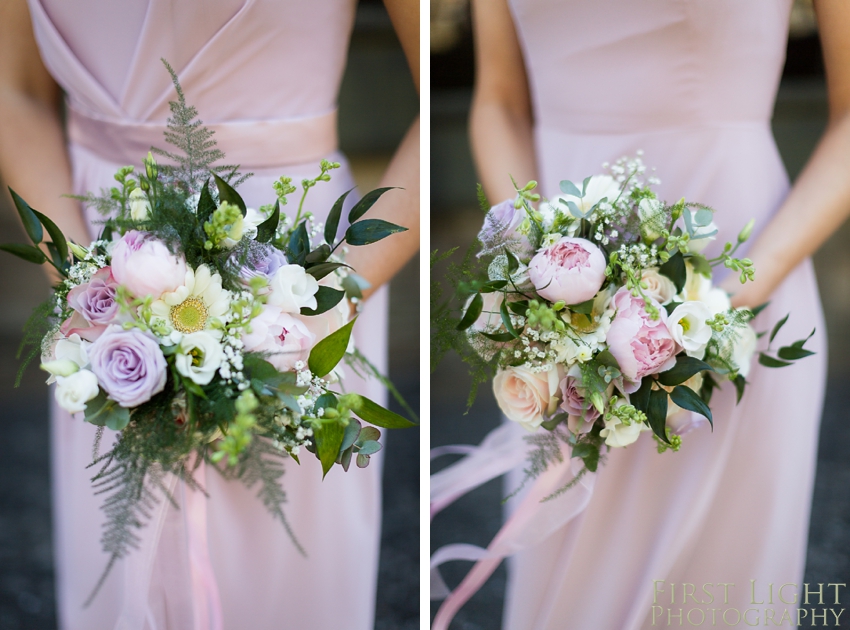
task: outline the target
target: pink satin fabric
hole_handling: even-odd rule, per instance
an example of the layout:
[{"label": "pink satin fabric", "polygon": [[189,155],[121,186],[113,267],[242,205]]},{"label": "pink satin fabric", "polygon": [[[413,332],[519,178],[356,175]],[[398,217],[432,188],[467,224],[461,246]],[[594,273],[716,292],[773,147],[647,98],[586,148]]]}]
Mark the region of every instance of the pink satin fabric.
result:
[{"label": "pink satin fabric", "polygon": [[[818,433],[826,373],[826,334],[813,267],[808,259],[792,272],[754,323],[762,331],[791,312],[779,342],[783,345],[819,329],[810,346],[819,354],[788,368],[773,370],[754,364],[745,398],[736,407],[733,388],[727,385],[713,397],[714,432],[705,425],[686,435],[681,452],[658,455],[654,441],[646,436],[625,449],[612,450],[594,478],[592,497],[578,515],[569,493],[537,508],[527,501],[538,489],[511,501],[508,520],[492,545],[514,532],[516,519],[543,518],[544,511],[563,505],[562,524],[541,536],[519,536],[509,563],[504,629],[509,630],[576,630],[652,628],[653,580],[676,584],[733,583],[727,607],[767,609],[750,603],[749,581],[802,584]],[[659,196],[672,203],[682,197],[713,206],[721,232],[706,252],[713,257],[753,217],[756,237],[787,195],[789,183],[770,131],[770,118],[784,56],[791,0],[671,0],[572,2],[557,0],[509,0],[527,70],[534,111],[534,135],[541,194],[556,196],[560,179],[576,180],[601,171],[601,164],[644,150],[643,160],[660,177]],[[499,557],[460,547],[438,559],[483,558],[439,613],[435,625],[441,629]],[[471,472],[455,477],[450,468],[471,465],[462,461],[436,475],[452,482],[442,484],[437,503],[453,499],[468,488]],[[521,464],[508,473],[508,488],[516,488],[521,478]],[[495,450],[469,456],[491,463]]]},{"label": "pink satin fabric", "polygon": [[[296,181],[317,175],[320,157],[341,162],[331,181],[312,188],[304,208],[322,220],[337,197],[355,185],[348,164],[336,147],[336,101],[354,16],[354,0],[324,2],[252,0],[209,3],[156,0],[117,4],[101,0],[30,0],[34,31],[46,66],[66,92],[69,109],[69,147],[76,194],[112,186],[115,169],[131,163],[139,167],[151,143],[167,149],[161,136],[175,92],[159,58],[165,57],[177,71],[188,102],[198,108],[200,118],[213,129],[227,159],[256,174],[239,188],[248,206],[257,207],[274,199],[273,181],[284,174]],[[308,557],[302,556],[257,497],[258,485],[248,489],[203,466],[195,472],[210,499],[169,478],[178,509],[162,501],[141,533],[141,548],[117,564],[90,608],[82,607],[108,559],[101,550],[102,498],[92,493],[88,469],[95,428],[53,406],[52,443],[55,555],[59,627],[64,630],[211,630],[245,628],[255,630],[348,628],[364,630],[373,628],[380,533],[380,457],[374,457],[369,469],[332,470],[323,482],[319,463],[307,456],[300,466],[289,460],[282,481],[288,497],[284,510]],[[387,291],[381,289],[369,300],[353,332],[359,347],[381,371],[387,371]],[[380,385],[348,373],[345,386],[381,403],[387,394]],[[99,217],[88,211],[94,235]]]}]

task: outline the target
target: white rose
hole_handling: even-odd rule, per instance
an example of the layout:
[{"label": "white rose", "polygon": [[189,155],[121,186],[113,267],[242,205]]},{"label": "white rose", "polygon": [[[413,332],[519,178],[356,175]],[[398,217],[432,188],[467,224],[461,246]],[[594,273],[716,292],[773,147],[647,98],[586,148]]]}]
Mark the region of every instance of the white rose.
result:
[{"label": "white rose", "polygon": [[270,281],[269,304],[279,306],[284,312],[296,314],[300,313],[301,308],[315,309],[318,305],[315,296],[319,287],[318,281],[312,276],[306,273],[303,267],[293,264],[281,266]]},{"label": "white rose", "polygon": [[72,414],[85,411],[87,402],[98,396],[99,390],[97,377],[90,370],[79,370],[69,376],[58,376],[55,397],[60,407]]},{"label": "white rose", "polygon": [[[635,442],[638,438],[641,432],[651,430],[645,423],[633,422],[629,424],[624,424],[620,419],[610,414],[604,421],[605,426],[600,432],[600,436],[604,438],[607,446],[615,448],[625,447]],[[618,398],[614,404],[614,408],[629,404],[624,398]]]},{"label": "white rose", "polygon": [[181,339],[175,359],[175,365],[179,373],[200,385],[205,385],[210,383],[225,357],[220,343],[213,335],[206,331],[200,331],[184,335]]},{"label": "white rose", "polygon": [[146,194],[141,188],[135,188],[129,195],[130,216],[135,221],[144,221],[149,218],[151,210],[151,206]]},{"label": "white rose", "polygon": [[640,279],[647,284],[647,288],[643,290],[645,294],[655,299],[662,305],[668,304],[676,297],[676,287],[672,280],[662,274],[659,273],[657,268],[650,268],[644,270]]},{"label": "white rose", "polygon": [[693,301],[687,301],[675,308],[668,318],[668,329],[675,342],[684,348],[686,355],[702,359],[707,345],[711,338],[712,331],[705,321],[712,318],[712,314],[706,305],[701,302]]},{"label": "white rose", "polygon": [[[697,227],[693,222],[695,216],[697,211],[687,208],[684,210],[691,213],[692,225],[694,229],[694,234],[689,242],[689,249],[693,252],[701,253],[708,245],[708,244],[716,239],[718,227],[713,220],[706,226]],[[712,234],[711,236],[701,237],[706,234]]]},{"label": "white rose", "polygon": [[756,349],[757,339],[755,330],[748,324],[746,327],[740,330],[740,334],[734,345],[731,357],[734,364],[738,367],[738,371],[740,375],[746,378],[750,372],[752,359]]},{"label": "white rose", "polygon": [[558,399],[559,369],[553,365],[548,371],[534,372],[528,366],[509,367],[499,371],[494,378],[493,387],[497,403],[504,414],[511,420],[517,422],[530,432],[536,430],[544,420],[544,414],[553,413],[557,407]]},{"label": "white rose", "polygon": [[638,214],[641,224],[640,228],[642,236],[648,241],[654,241],[661,237],[661,231],[664,227],[664,219],[666,218],[662,212],[663,205],[658,199],[644,198],[638,203]]}]

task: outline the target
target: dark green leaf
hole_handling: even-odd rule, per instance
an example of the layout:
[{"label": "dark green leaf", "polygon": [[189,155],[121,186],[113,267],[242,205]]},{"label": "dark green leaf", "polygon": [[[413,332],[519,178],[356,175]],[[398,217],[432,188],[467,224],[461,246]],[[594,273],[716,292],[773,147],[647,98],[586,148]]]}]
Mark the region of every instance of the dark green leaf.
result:
[{"label": "dark green leaf", "polygon": [[339,362],[345,354],[356,318],[347,324],[316,344],[311,351],[308,360],[308,365],[311,372],[318,377],[322,377],[328,374]]},{"label": "dark green leaf", "polygon": [[34,246],[19,244],[5,244],[0,245],[0,249],[19,257],[29,262],[37,264],[42,264],[47,260],[45,255],[41,250]]},{"label": "dark green leaf", "polygon": [[792,347],[798,348],[802,348],[807,341],[815,334],[816,330],[816,328],[812,330],[812,331],[805,339],[799,340],[796,341],[791,344]]},{"label": "dark green leaf", "polygon": [[359,219],[369,210],[384,193],[395,188],[393,187],[386,187],[384,188],[378,188],[367,193],[357,202],[348,214],[348,220],[350,224],[354,224]]},{"label": "dark green leaf", "polygon": [[523,301],[508,302],[508,308],[513,312],[521,316],[526,316],[528,309],[528,304],[527,300],[521,300]]},{"label": "dark green leaf", "polygon": [[541,423],[541,426],[545,429],[551,431],[557,426],[564,421],[568,420],[569,414],[567,413],[560,413]]},{"label": "dark green leaf", "polygon": [[380,219],[365,219],[351,225],[347,230],[345,234],[345,240],[349,245],[356,246],[367,245],[379,241],[392,234],[400,232],[407,231],[407,228],[396,225]]},{"label": "dark green leaf", "polygon": [[[682,292],[686,281],[686,268],[684,258],[681,253],[677,251],[670,259],[659,268],[659,272],[669,278],[675,285],[677,292]],[[690,214],[686,212],[685,215]]]},{"label": "dark green leaf", "polygon": [[769,337],[769,343],[773,343],[772,342],[779,331],[784,325],[787,321],[790,315],[790,313],[783,318],[777,322],[773,328]]},{"label": "dark green leaf", "polygon": [[302,265],[305,263],[306,256],[309,252],[310,244],[305,222],[301,222],[292,233],[288,244],[287,257],[290,263]]},{"label": "dark green leaf", "polygon": [[711,411],[707,404],[690,388],[683,385],[678,385],[670,394],[670,398],[680,407],[697,413],[706,417],[709,421],[713,430],[713,419]]},{"label": "dark green leaf", "polygon": [[53,243],[57,249],[60,257],[64,262],[68,257],[68,246],[65,236],[55,223],[48,217],[36,210],[32,210],[47,231],[51,238]]},{"label": "dark green leaf", "polygon": [[770,302],[768,301],[751,309],[752,314],[753,312],[753,317],[755,317],[761,312],[768,306],[769,306]]},{"label": "dark green leaf", "polygon": [[479,331],[479,335],[480,334],[487,338],[497,342],[508,342],[513,340],[516,338],[510,333],[491,333],[483,332]]},{"label": "dark green leaf", "polygon": [[815,354],[815,352],[801,348],[789,346],[779,348],[777,355],[782,359],[792,361],[801,359]]},{"label": "dark green leaf", "polygon": [[653,379],[645,376],[642,380],[640,388],[630,395],[630,403],[642,412],[647,413],[648,407],[649,407],[650,395]]},{"label": "dark green leaf", "polygon": [[320,409],[326,409],[331,408],[336,409],[338,405],[338,399],[332,392],[326,392],[319,396],[314,405],[314,409],[317,411]]},{"label": "dark green leaf", "polygon": [[714,389],[718,387],[717,383],[711,375],[712,374],[704,374],[702,388],[700,392],[700,396],[706,404],[710,404]]},{"label": "dark green leaf", "polygon": [[323,479],[336,461],[345,433],[345,427],[338,421],[323,422],[313,428],[315,442],[318,456],[322,465],[323,473]]},{"label": "dark green leaf", "polygon": [[695,272],[710,278],[712,274],[712,270],[711,266],[703,255],[694,253],[690,255],[688,259],[692,265]]},{"label": "dark green leaf", "polygon": [[742,375],[738,374],[734,380],[734,384],[736,389],[736,405],[739,403],[743,396],[745,390],[746,384],[746,380]]},{"label": "dark green leaf", "polygon": [[568,308],[573,312],[582,314],[587,315],[591,315],[595,298],[591,298],[591,299],[576,305],[569,305]]},{"label": "dark green leaf", "polygon": [[341,216],[342,209],[347,196],[351,193],[353,189],[350,189],[336,200],[327,218],[324,229],[324,237],[326,242],[330,245],[334,244]]},{"label": "dark green leaf", "polygon": [[668,303],[664,305],[664,307],[669,317],[675,309],[675,308],[682,304],[680,303],[682,302],[677,302],[673,301]]},{"label": "dark green leaf", "polygon": [[500,306],[500,313],[503,324],[508,332],[515,338],[519,338],[519,334],[516,330],[511,320],[510,316],[508,312],[507,305],[506,301],[503,301]]},{"label": "dark green leaf", "polygon": [[471,327],[482,313],[483,307],[483,299],[480,293],[476,293],[471,302],[463,317],[456,327],[457,330],[465,330]]},{"label": "dark green leaf", "polygon": [[260,224],[257,228],[257,232],[256,241],[266,243],[271,241],[275,236],[280,218],[280,211],[279,200],[277,200],[271,215],[268,219]]},{"label": "dark green leaf", "polygon": [[206,400],[207,396],[202,387],[188,378],[183,378],[182,380],[184,388],[192,394]]},{"label": "dark green leaf", "polygon": [[322,262],[324,263],[319,263],[306,268],[307,273],[308,273],[316,279],[319,280],[323,278],[335,270],[341,267],[351,268],[349,266],[342,263],[328,262]]},{"label": "dark green leaf", "polygon": [[209,190],[209,179],[204,184],[200,194],[197,210],[197,215],[198,219],[201,224],[205,223],[210,217],[216,208],[216,205]]},{"label": "dark green leaf", "polygon": [[300,315],[314,316],[326,312],[337,305],[343,299],[345,295],[344,291],[325,286],[319,286],[318,290],[315,296],[317,303],[317,309],[301,308]]},{"label": "dark green leaf", "polygon": [[323,244],[310,252],[309,252],[305,258],[305,262],[308,263],[316,264],[325,262],[331,254],[331,249],[327,244]]},{"label": "dark green leaf", "polygon": [[482,293],[490,293],[504,289],[507,285],[507,280],[492,280],[482,285],[479,290]]},{"label": "dark green leaf", "polygon": [[220,202],[227,202],[240,208],[243,217],[246,215],[247,209],[244,201],[234,188],[213,172],[212,174],[218,189]]},{"label": "dark green leaf", "polygon": [[60,269],[62,269],[64,274],[64,269],[68,264],[66,260],[62,258],[60,253],[56,245],[52,242],[48,242],[46,245],[52,261],[54,265]]},{"label": "dark green leaf", "polygon": [[674,386],[683,383],[697,373],[703,371],[714,371],[712,367],[706,363],[696,358],[685,355],[680,355],[677,359],[676,363],[673,368],[659,374],[659,381],[662,385],[669,386]]},{"label": "dark green leaf", "polygon": [[512,274],[517,270],[519,266],[519,262],[513,253],[509,250],[505,248],[505,254],[507,258],[507,262],[508,276]]},{"label": "dark green leaf", "polygon": [[597,470],[600,459],[600,452],[597,447],[590,452],[582,459],[586,468],[591,472],[596,472]]},{"label": "dark green leaf", "polygon": [[381,406],[362,395],[356,394],[347,394],[346,399],[352,411],[365,421],[376,426],[391,429],[412,427],[416,425],[403,417]]},{"label": "dark green leaf", "polygon": [[666,391],[662,390],[651,390],[649,397],[649,403],[646,413],[648,422],[654,434],[666,443],[670,443],[666,433],[666,418],[668,402],[668,395]]},{"label": "dark green leaf", "polygon": [[594,451],[598,451],[598,448],[596,446],[586,442],[579,442],[572,447],[571,454],[571,458],[579,458],[583,459],[589,455]]},{"label": "dark green leaf", "polygon": [[37,244],[41,243],[43,236],[43,231],[42,226],[35,213],[30,207],[13,189],[9,188],[15,206],[17,210],[27,234],[33,243]]}]

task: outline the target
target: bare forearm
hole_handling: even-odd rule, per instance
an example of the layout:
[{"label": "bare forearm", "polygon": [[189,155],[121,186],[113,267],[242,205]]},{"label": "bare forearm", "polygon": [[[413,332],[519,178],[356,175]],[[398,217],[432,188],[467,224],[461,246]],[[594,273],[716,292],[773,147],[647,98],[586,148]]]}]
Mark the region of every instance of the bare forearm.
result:
[{"label": "bare forearm", "polygon": [[472,151],[480,181],[489,200],[494,204],[516,195],[510,178],[512,176],[520,186],[537,177],[534,153],[531,121],[528,117],[514,114],[497,100],[476,97],[473,102],[470,120],[470,128]]},{"label": "bare forearm", "polygon": [[382,178],[381,187],[390,186],[404,189],[388,191],[370,210],[364,218],[379,218],[407,228],[405,232],[394,234],[374,244],[363,247],[350,247],[346,262],[370,283],[371,288],[363,294],[365,298],[392,278],[419,249],[419,215],[420,127],[418,117],[406,134]]},{"label": "bare forearm", "polygon": [[31,205],[49,217],[58,225],[65,235],[75,241],[87,244],[89,239],[85,222],[79,210],[78,202],[61,196],[72,192],[70,168],[61,126],[57,113],[42,101],[11,90],[5,90],[0,93],[0,172],[6,184],[11,187]]},{"label": "bare forearm", "polygon": [[734,293],[733,304],[737,306],[755,306],[765,301],[791,271],[802,261],[813,254],[850,214],[850,140],[850,117],[846,114],[831,124],[785,201],[753,245],[749,253],[756,270],[754,282],[736,286],[730,281],[726,288]]}]

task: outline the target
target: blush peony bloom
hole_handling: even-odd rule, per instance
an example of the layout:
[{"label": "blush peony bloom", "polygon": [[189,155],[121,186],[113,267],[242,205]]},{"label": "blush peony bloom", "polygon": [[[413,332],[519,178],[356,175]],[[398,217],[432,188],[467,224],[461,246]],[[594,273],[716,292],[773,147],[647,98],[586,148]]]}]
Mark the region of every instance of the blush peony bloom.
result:
[{"label": "blush peony bloom", "polygon": [[[668,328],[666,310],[658,305],[659,319],[653,321],[646,312],[642,297],[633,297],[627,288],[621,288],[614,296],[612,303],[617,312],[609,330],[607,341],[611,352],[618,362],[622,373],[634,386],[646,375],[671,369],[675,362],[675,356],[680,349],[674,340]],[[631,391],[637,388],[627,387]]]},{"label": "blush peony bloom", "polygon": [[152,296],[157,299],[164,293],[174,291],[183,284],[187,269],[185,259],[181,256],[174,256],[163,242],[147,234],[133,230],[126,233],[112,248],[112,275],[117,282],[125,287],[136,297]]},{"label": "blush peony bloom", "polygon": [[67,299],[70,306],[79,313],[90,323],[94,325],[107,325],[115,320],[119,307],[115,299],[116,291],[118,284],[113,277],[110,267],[106,267],[97,271],[92,277],[89,283],[79,285],[73,288],[68,294]]},{"label": "blush peony bloom", "polygon": [[529,276],[539,295],[553,302],[563,301],[567,304],[578,304],[593,298],[600,289],[605,279],[606,260],[603,254],[596,245],[585,239],[564,237],[552,245],[541,250],[534,256],[529,264]]},{"label": "blush peony bloom", "polygon": [[558,384],[560,380],[559,371],[554,365],[548,371],[536,372],[524,365],[499,370],[494,379],[493,386],[496,400],[503,413],[511,420],[517,422],[529,431],[535,431],[545,419],[544,414],[554,413],[558,403]]},{"label": "blush peony bloom", "polygon": [[292,315],[285,312],[280,307],[266,305],[261,313],[250,322],[251,332],[242,335],[245,351],[268,353],[267,360],[277,369],[282,372],[293,370],[297,361],[306,361],[310,350],[316,338],[303,322]]},{"label": "blush peony bloom", "polygon": [[124,407],[135,407],[147,401],[154,395],[163,390],[166,382],[166,362],[157,342],[151,337],[136,329],[124,330],[119,326],[111,325],[106,330],[89,349],[89,357],[92,372],[96,375],[101,385],[110,397]]}]

